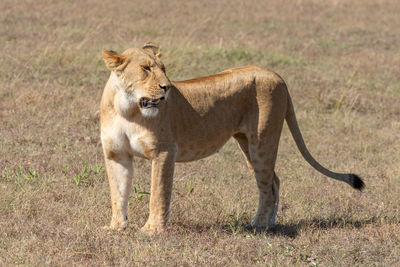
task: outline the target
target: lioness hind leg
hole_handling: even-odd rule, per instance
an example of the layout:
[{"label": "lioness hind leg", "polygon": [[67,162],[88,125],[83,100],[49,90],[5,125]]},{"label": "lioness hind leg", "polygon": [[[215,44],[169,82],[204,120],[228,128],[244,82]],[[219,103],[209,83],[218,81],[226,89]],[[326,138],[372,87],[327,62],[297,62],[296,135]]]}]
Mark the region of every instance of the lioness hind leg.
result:
[{"label": "lioness hind leg", "polygon": [[273,171],[271,172],[258,172],[256,169],[256,178],[259,191],[259,203],[257,212],[252,222],[252,226],[258,228],[262,229],[266,229],[270,228],[274,226],[279,203],[279,180]]},{"label": "lioness hind leg", "polygon": [[279,203],[279,191],[280,181],[275,172],[274,171],[274,175],[272,187],[273,193],[275,197],[275,205],[273,215],[270,221],[270,225],[271,227],[275,225],[276,217],[278,211]]},{"label": "lioness hind leg", "polygon": [[236,140],[237,141],[242,152],[246,160],[247,165],[250,171],[254,174],[254,170],[252,166],[251,160],[249,152],[249,144],[248,139],[245,134],[241,133],[238,133],[233,136]]},{"label": "lioness hind leg", "polygon": [[255,175],[259,192],[259,203],[256,215],[252,222],[252,226],[256,228],[263,229],[269,228],[274,226],[279,203],[279,189],[280,181],[274,171],[278,141],[273,147],[266,148],[266,146],[258,145],[256,140],[253,140],[252,145],[250,144],[245,134],[240,133],[233,136],[235,137],[246,159],[250,171]]}]

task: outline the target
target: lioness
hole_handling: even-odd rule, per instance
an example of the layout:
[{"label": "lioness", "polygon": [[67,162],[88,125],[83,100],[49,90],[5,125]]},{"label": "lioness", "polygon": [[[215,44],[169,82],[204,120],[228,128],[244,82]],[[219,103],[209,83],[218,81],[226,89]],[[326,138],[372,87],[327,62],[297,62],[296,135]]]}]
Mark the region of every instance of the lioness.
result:
[{"label": "lioness", "polygon": [[269,70],[253,66],[229,69],[215,75],[178,82],[171,82],[166,75],[164,64],[160,61],[161,51],[157,44],[147,43],[140,49],[131,48],[122,53],[111,51],[103,51],[102,55],[105,63],[111,74],[104,90],[101,103],[101,137],[111,194],[112,210],[112,217],[109,229],[124,229],[127,225],[127,205],[132,183],[133,170],[132,163],[134,155],[151,160],[152,164],[150,207],[149,217],[142,230],[151,233],[163,231],[169,218],[171,194],[175,162],[186,162],[204,158],[216,152],[233,136],[238,143],[247,161],[249,169],[254,173],[259,191],[259,203],[258,210],[251,224],[258,229],[268,229],[274,225],[278,206],[279,194],[279,180],[274,170],[280,134],[285,119],[299,150],[308,163],[323,174],[334,179],[346,182],[354,188],[361,190],[364,186],[363,180],[353,174],[344,174],[332,172],[320,165],[308,152],[297,124],[292,102],[286,85],[280,76]]}]

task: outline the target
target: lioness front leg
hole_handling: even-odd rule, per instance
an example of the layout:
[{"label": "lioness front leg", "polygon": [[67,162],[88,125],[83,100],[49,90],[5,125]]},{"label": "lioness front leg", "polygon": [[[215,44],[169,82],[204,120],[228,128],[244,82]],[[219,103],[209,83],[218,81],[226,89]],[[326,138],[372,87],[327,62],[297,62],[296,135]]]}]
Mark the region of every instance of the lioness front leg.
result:
[{"label": "lioness front leg", "polygon": [[169,218],[170,208],[170,204],[173,180],[173,176],[175,161],[175,149],[171,149],[170,151],[160,153],[156,158],[152,160],[152,180],[151,184],[150,207],[149,217],[145,225],[143,226],[142,231],[150,234],[164,231],[167,222]]},{"label": "lioness front leg", "polygon": [[125,229],[127,225],[127,207],[129,195],[131,191],[132,183],[133,170],[132,159],[133,158],[126,154],[117,154],[111,153],[112,157],[110,157],[109,153],[105,153],[105,159],[108,178],[109,182],[111,199],[112,207],[112,217],[110,225],[105,227],[106,229],[121,230]]}]

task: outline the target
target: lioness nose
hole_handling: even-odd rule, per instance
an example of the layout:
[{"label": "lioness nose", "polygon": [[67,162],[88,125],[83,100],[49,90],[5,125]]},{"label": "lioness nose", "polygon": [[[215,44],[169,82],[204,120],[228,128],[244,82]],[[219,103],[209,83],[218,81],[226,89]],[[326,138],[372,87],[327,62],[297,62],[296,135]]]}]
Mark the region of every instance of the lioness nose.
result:
[{"label": "lioness nose", "polygon": [[168,85],[162,84],[164,85],[160,84],[159,83],[159,87],[165,91],[163,92],[167,92],[170,88],[170,85]]}]

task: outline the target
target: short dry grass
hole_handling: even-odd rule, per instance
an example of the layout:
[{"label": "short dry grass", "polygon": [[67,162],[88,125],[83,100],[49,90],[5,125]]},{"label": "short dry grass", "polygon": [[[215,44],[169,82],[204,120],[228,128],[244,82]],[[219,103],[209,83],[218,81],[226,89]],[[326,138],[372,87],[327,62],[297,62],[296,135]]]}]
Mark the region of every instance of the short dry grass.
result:
[{"label": "short dry grass", "polygon": [[[400,6],[396,0],[258,1],[84,1],[27,0],[21,1],[1,0],[0,8],[0,265],[129,265],[246,266],[251,265],[394,266],[400,263],[400,142]],[[282,136],[276,171],[281,179],[281,200],[275,232],[259,234],[246,231],[243,226],[249,223],[256,210],[257,200],[256,186],[235,143],[231,141],[216,155],[197,162],[176,165],[171,220],[166,234],[150,237],[137,232],[148,216],[150,162],[135,158],[134,192],[130,200],[128,229],[123,232],[105,232],[100,228],[109,222],[111,212],[107,182],[99,139],[99,101],[108,73],[101,60],[101,49],[122,50],[129,47],[141,45],[147,41],[160,42],[164,52],[163,59],[171,80],[177,80],[214,73],[230,67],[252,64],[269,67],[280,73],[288,83],[305,140],[313,155],[323,164],[335,171],[352,171],[364,177],[367,187],[363,194],[344,184],[329,180],[312,169],[301,157],[286,127]]]}]

